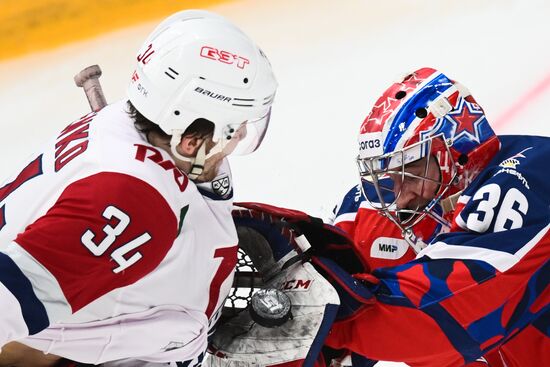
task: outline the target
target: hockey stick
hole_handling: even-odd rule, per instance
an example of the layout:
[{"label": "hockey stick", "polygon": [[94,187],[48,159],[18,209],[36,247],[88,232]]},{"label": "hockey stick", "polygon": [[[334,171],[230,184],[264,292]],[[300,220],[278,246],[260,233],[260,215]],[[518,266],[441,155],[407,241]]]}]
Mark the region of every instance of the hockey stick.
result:
[{"label": "hockey stick", "polygon": [[83,88],[87,98],[92,111],[96,112],[100,110],[107,105],[107,104],[99,79],[102,74],[100,67],[97,65],[93,65],[84,69],[75,75],[74,80],[77,86]]}]

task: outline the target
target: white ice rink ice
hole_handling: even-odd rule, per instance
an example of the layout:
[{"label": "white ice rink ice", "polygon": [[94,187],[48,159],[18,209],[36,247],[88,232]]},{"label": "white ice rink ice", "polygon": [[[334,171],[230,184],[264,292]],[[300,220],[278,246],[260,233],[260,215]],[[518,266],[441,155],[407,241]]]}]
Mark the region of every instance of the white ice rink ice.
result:
[{"label": "white ice rink ice", "polygon": [[[397,76],[423,66],[435,67],[468,87],[485,112],[497,133],[550,135],[550,123],[546,109],[550,102],[550,3],[544,0],[394,0],[390,1],[270,0],[250,0],[229,3],[212,9],[231,19],[255,39],[269,57],[280,84],[268,133],[262,147],[251,156],[232,158],[236,201],[257,201],[303,210],[313,215],[326,216],[340,196],[358,180],[354,161],[358,128],[376,99]],[[123,98],[132,69],[135,53],[143,40],[155,25],[155,21],[56,49],[0,63],[0,128],[4,132],[0,138],[0,178],[5,179],[54,132],[88,111],[89,107],[82,91],[74,85],[73,76],[87,65],[100,64],[104,74],[101,79],[108,102]]]}]

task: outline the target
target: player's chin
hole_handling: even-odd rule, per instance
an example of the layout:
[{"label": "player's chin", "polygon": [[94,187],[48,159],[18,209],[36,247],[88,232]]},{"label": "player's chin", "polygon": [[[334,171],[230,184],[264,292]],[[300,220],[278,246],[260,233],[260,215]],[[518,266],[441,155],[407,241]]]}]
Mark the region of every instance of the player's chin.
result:
[{"label": "player's chin", "polygon": [[192,180],[193,182],[198,183],[203,183],[212,181],[215,177],[215,175],[210,173],[206,174],[202,174],[200,175],[196,178]]},{"label": "player's chin", "polygon": [[218,173],[219,165],[214,166],[216,167],[205,167],[204,171],[196,178],[192,180],[197,183],[201,183],[213,181],[216,177]]}]

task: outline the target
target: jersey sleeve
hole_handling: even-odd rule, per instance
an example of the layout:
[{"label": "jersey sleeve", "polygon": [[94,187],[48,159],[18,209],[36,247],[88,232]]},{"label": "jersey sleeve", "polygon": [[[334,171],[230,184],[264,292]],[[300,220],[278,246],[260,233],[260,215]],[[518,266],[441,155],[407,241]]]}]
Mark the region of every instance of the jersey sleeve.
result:
[{"label": "jersey sleeve", "polygon": [[49,325],[49,319],[43,304],[38,298],[34,291],[31,283],[27,277],[10,257],[4,253],[0,253],[0,348],[6,343],[41,331]]},{"label": "jersey sleeve", "polygon": [[373,273],[381,282],[372,288],[378,302],[352,320],[342,320],[336,323],[328,341],[328,345],[348,348],[373,359],[397,360],[416,365],[422,365],[436,359],[440,365],[462,365],[475,360],[495,347],[508,341],[549,310],[550,296],[548,281],[550,274],[550,220],[548,202],[548,184],[525,172],[487,172],[481,183],[469,190],[461,197],[452,232],[438,236],[414,261],[396,267],[379,269]]},{"label": "jersey sleeve", "polygon": [[[61,292],[73,313],[112,290],[134,283],[157,267],[170,248],[178,232],[177,218],[164,197],[149,184],[133,176],[111,172],[103,172],[82,179],[67,186],[53,206],[41,217],[27,227],[15,240],[26,260],[19,261],[28,278],[44,278],[53,277]],[[42,294],[49,294],[58,290],[42,290]],[[40,266],[24,265],[34,262]],[[48,300],[54,303],[61,300]]]}]

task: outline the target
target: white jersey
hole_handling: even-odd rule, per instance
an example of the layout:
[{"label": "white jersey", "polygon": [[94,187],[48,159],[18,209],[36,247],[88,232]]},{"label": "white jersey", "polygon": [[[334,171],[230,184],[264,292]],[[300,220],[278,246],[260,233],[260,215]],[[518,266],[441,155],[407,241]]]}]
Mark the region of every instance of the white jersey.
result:
[{"label": "white jersey", "polygon": [[197,357],[205,350],[208,327],[230,290],[237,256],[237,234],[231,216],[232,198],[231,177],[226,161],[213,182],[196,185],[177,167],[166,152],[149,144],[127,115],[125,102],[119,102],[72,123],[35,156],[25,168],[0,189],[0,344],[32,335],[20,341],[35,348],[82,362],[95,363],[136,356],[151,361],[189,360]]}]

